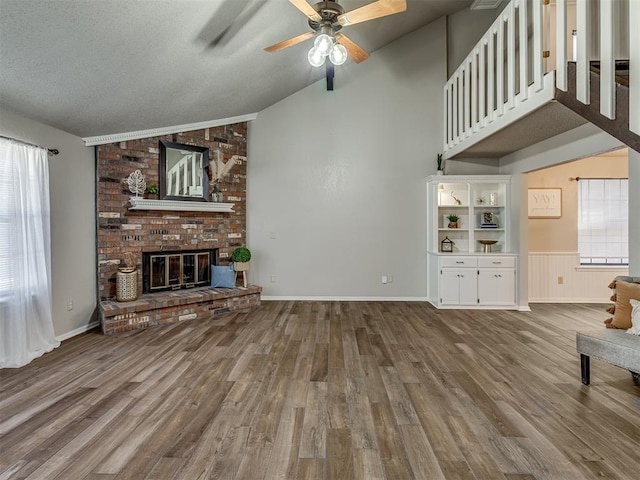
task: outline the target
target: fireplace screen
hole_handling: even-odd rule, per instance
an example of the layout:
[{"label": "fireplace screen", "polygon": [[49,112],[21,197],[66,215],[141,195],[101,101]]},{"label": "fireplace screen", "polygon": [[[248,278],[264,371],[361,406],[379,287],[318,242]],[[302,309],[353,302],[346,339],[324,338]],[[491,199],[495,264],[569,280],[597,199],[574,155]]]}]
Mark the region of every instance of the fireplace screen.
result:
[{"label": "fireplace screen", "polygon": [[148,293],[167,290],[175,290],[209,285],[211,280],[210,273],[212,264],[216,264],[216,250],[201,250],[197,251],[161,252],[153,252],[143,253],[143,292]]}]

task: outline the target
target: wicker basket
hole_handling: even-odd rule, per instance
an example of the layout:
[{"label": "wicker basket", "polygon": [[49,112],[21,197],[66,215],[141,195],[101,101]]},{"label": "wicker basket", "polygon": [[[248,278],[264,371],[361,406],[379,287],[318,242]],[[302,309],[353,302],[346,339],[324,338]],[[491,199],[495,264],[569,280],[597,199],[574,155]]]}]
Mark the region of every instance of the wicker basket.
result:
[{"label": "wicker basket", "polygon": [[234,262],[234,270],[237,272],[248,271],[249,269],[250,262]]},{"label": "wicker basket", "polygon": [[137,270],[132,272],[128,272],[118,271],[116,279],[116,300],[120,302],[132,301],[137,299],[138,295],[137,286]]}]

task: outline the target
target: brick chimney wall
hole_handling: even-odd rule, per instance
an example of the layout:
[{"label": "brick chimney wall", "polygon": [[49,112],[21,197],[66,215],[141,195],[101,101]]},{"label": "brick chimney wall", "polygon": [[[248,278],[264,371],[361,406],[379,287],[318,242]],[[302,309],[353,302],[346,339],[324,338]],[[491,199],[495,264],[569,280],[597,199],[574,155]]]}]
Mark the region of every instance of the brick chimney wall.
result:
[{"label": "brick chimney wall", "polygon": [[[134,140],[103,145],[96,147],[97,165],[97,206],[98,228],[97,237],[99,298],[105,301],[116,297],[116,274],[118,267],[122,265],[125,252],[133,252],[139,272],[142,268],[142,252],[168,250],[219,249],[219,264],[226,264],[234,248],[245,245],[246,225],[246,157],[247,123],[235,124],[169,135]],[[210,148],[210,160],[214,150],[218,149],[223,152],[225,162],[235,155],[242,157],[219,185],[224,195],[223,202],[235,204],[233,213],[220,213],[153,211],[149,210],[133,211],[128,210],[130,193],[126,179],[134,170],[141,170],[147,184],[159,184],[159,170],[160,140]],[[138,294],[142,294],[142,275],[138,275]]]}]

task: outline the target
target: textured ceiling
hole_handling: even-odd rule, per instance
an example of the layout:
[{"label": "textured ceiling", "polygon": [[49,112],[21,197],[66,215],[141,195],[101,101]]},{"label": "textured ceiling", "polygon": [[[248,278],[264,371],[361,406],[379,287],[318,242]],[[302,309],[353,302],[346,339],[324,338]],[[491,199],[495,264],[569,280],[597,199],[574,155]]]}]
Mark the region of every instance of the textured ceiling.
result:
[{"label": "textured ceiling", "polygon": [[[264,47],[308,31],[306,19],[288,0],[63,0],[0,0],[0,105],[27,117],[80,136],[94,136],[213,120],[258,112],[324,77],[324,68],[315,69],[305,60],[311,41],[274,53],[265,53]],[[440,17],[468,7],[471,0],[408,0],[407,12],[344,28],[344,32],[369,53]],[[366,4],[371,0],[341,0],[341,4],[348,11]],[[336,69],[335,89],[340,89],[340,68],[359,68],[351,60]]]}]

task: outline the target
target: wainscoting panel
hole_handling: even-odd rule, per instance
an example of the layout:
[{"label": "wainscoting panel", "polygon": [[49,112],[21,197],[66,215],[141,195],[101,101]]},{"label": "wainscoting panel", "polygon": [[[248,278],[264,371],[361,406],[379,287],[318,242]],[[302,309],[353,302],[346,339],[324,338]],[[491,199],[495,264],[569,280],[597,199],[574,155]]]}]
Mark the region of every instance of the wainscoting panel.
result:
[{"label": "wainscoting panel", "polygon": [[580,267],[578,252],[529,252],[529,303],[584,303],[608,303],[611,295],[608,285],[616,275],[628,275],[628,267]]}]

